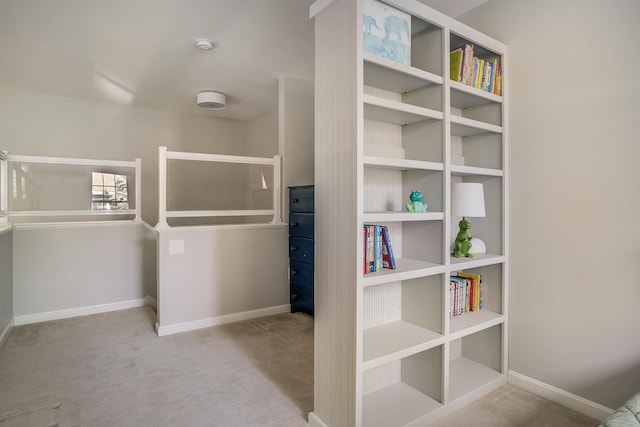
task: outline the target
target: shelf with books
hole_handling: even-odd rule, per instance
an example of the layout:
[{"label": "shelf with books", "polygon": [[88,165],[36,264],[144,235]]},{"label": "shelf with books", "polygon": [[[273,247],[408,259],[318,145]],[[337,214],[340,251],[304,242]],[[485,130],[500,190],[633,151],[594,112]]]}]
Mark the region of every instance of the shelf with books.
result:
[{"label": "shelf with books", "polygon": [[450,346],[449,375],[449,403],[461,398],[485,387],[496,386],[504,383],[504,373],[502,373],[503,359],[502,343],[503,339],[503,325],[500,324],[451,341]]},{"label": "shelf with books", "polygon": [[[504,322],[504,308],[503,275],[504,263],[471,268],[452,270],[451,277],[457,279],[451,283],[449,289],[449,320],[448,335],[457,338],[495,325]],[[461,281],[466,286],[465,303],[468,299],[469,304],[461,304],[467,308],[457,315],[451,315],[455,304],[453,287]]]},{"label": "shelf with books", "polygon": [[[363,355],[364,369],[372,368],[419,352],[444,343],[441,299],[443,298],[442,291],[443,274],[406,280],[390,282],[383,285],[363,288]],[[424,303],[430,301],[429,309],[425,310]],[[380,307],[386,307],[381,312]]]},{"label": "shelf with books", "polygon": [[443,376],[442,372],[443,356],[442,346],[438,346],[397,361],[368,370],[364,372],[362,425],[367,426],[381,427],[402,426],[418,421],[422,421],[442,407],[443,397],[442,392]]},{"label": "shelf with books", "polygon": [[363,95],[364,109],[364,117],[367,119],[400,125],[407,125],[428,120],[442,120],[444,116],[442,112],[431,109],[387,99],[365,94]]},{"label": "shelf with books", "polygon": [[456,34],[451,33],[450,38],[450,51],[449,55],[450,69],[450,80],[453,82],[458,82],[488,93],[498,95],[502,95],[502,56],[484,47]]}]

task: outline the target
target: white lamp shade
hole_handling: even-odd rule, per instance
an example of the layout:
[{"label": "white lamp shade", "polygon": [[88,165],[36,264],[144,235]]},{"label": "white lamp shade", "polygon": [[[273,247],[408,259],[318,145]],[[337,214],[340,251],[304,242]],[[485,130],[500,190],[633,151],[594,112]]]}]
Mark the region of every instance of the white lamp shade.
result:
[{"label": "white lamp shade", "polygon": [[451,207],[453,216],[464,217],[486,217],[483,188],[483,183],[464,183],[455,183],[452,187],[452,192]]}]

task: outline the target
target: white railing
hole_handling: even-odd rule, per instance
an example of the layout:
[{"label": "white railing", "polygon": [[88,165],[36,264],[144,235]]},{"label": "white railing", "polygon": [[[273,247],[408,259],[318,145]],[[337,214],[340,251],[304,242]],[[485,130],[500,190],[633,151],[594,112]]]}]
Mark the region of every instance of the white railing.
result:
[{"label": "white railing", "polygon": [[[167,218],[224,217],[273,216],[272,223],[281,223],[280,199],[281,195],[281,156],[276,155],[271,158],[195,153],[167,151],[167,147],[159,146],[159,211],[157,228],[168,227]],[[232,163],[250,165],[264,165],[273,167],[273,209],[267,209],[253,210],[249,209],[241,210],[199,210],[167,211],[167,160],[181,160],[220,163]]]},{"label": "white railing", "polygon": [[[88,159],[52,157],[19,155],[12,155],[5,151],[0,151],[0,224],[7,223],[10,217],[87,216],[112,216],[135,215],[135,221],[141,221],[141,159],[137,158],[133,161],[123,161]],[[21,210],[8,211],[9,177],[9,162],[66,165],[124,168],[131,168],[135,170],[135,209],[101,210],[35,210],[31,211]],[[92,191],[89,187],[86,191]]]}]

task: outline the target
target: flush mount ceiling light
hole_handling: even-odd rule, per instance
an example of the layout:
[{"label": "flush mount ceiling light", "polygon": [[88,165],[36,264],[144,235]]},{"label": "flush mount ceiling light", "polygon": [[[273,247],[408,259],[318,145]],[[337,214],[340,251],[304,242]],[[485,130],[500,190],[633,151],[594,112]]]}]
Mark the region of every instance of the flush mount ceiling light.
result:
[{"label": "flush mount ceiling light", "polygon": [[203,51],[208,51],[212,50],[214,46],[213,42],[207,39],[197,39],[194,43],[195,46],[199,49]]},{"label": "flush mount ceiling light", "polygon": [[226,96],[221,93],[209,91],[199,92],[197,96],[197,105],[200,107],[212,110],[223,110],[226,106]]}]

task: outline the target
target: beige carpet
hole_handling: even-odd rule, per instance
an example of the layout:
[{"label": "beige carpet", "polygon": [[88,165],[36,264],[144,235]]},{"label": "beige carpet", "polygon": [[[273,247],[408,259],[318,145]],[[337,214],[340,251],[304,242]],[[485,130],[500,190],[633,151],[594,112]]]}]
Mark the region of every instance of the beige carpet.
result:
[{"label": "beige carpet", "polygon": [[[29,426],[35,427],[74,426],[145,426],[297,427],[306,426],[306,416],[313,408],[313,319],[301,313],[277,315],[158,338],[154,333],[155,311],[147,307],[16,327],[0,352],[0,427]],[[508,385],[435,422],[431,427],[577,427],[598,425],[596,421]]]},{"label": "beige carpet", "polygon": [[149,308],[141,308],[16,327],[0,352],[0,426],[184,426],[305,426],[307,415],[313,408],[313,326],[311,318],[303,314],[284,314],[159,338],[154,334],[155,312]]},{"label": "beige carpet", "polygon": [[457,411],[442,418],[433,423],[429,427],[592,427],[598,425],[598,421],[590,418],[510,385],[505,385]]}]

